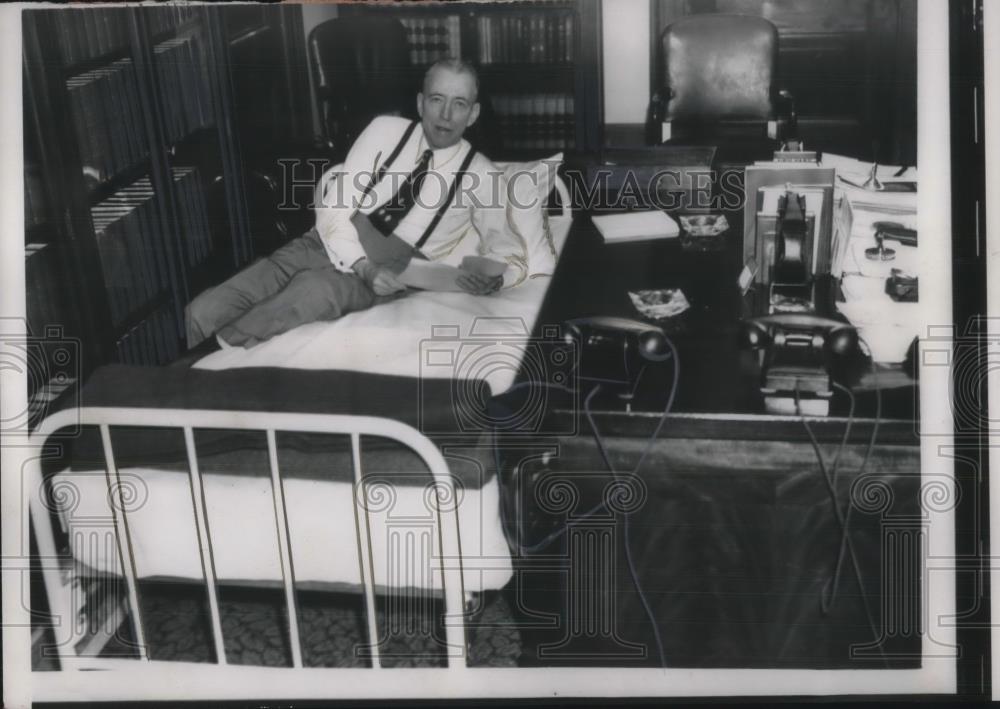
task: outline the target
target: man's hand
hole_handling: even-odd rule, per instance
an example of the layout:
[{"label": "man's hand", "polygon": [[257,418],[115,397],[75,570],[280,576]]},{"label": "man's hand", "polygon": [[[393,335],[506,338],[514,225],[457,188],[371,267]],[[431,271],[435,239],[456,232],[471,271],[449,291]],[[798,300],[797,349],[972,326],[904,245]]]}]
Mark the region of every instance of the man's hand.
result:
[{"label": "man's hand", "polygon": [[406,286],[398,280],[393,272],[386,268],[375,265],[366,258],[362,258],[352,266],[356,274],[364,280],[377,296],[385,296],[400,291],[406,290]]},{"label": "man's hand", "polygon": [[456,279],[456,283],[466,292],[477,295],[489,295],[494,293],[501,289],[503,281],[502,275],[493,277],[486,276],[462,269],[460,269],[461,273]]}]

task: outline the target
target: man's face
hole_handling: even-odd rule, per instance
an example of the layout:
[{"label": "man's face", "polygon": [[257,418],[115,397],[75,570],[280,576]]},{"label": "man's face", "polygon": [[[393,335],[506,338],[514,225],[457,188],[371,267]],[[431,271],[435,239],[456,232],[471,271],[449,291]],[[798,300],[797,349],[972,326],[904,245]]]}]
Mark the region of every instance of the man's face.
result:
[{"label": "man's face", "polygon": [[423,92],[417,95],[417,106],[425,135],[430,146],[434,149],[446,148],[458,143],[467,127],[472,125],[478,117],[481,108],[476,100],[475,82],[472,76],[466,73],[459,73],[447,68],[436,68],[426,81]]}]

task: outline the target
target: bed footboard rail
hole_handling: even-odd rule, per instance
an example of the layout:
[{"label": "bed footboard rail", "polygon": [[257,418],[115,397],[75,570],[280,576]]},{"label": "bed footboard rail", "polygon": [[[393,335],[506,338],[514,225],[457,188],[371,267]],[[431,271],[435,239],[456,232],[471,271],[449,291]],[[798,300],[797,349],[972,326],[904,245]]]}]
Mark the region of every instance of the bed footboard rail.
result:
[{"label": "bed footboard rail", "polygon": [[[440,450],[413,427],[390,419],[347,415],[108,407],[58,412],[41,423],[30,440],[37,453],[27,469],[30,511],[61,671],[121,668],[122,660],[78,655],[75,610],[80,605],[72,579],[72,557],[68,570],[52,525],[55,510],[68,502],[47,488],[42,467],[44,451],[51,451],[51,435],[65,428],[97,427],[103,447],[108,500],[112,513],[119,568],[125,583],[129,619],[142,666],[173,664],[150,660],[140,610],[140,589],[124,491],[112,441],[112,429],[131,427],[182,430],[187,457],[201,567],[207,589],[210,630],[217,665],[227,665],[218,592],[215,554],[206,507],[204,479],[200,470],[194,432],[200,428],[262,432],[266,437],[283,590],[286,604],[292,669],[303,668],[289,520],[294,511],[288,508],[279,462],[277,439],[279,433],[339,434],[350,437],[354,487],[363,494],[352,495],[368,637],[366,649],[373,670],[381,669],[377,628],[375,566],[372,550],[372,519],[365,500],[361,453],[362,435],[394,440],[417,454],[431,474],[434,495],[430,495],[433,523],[430,562],[440,576],[444,602],[444,643],[448,669],[466,668],[465,598],[457,507],[448,503],[456,494],[454,482]],[[136,668],[135,660],[124,663]]]}]

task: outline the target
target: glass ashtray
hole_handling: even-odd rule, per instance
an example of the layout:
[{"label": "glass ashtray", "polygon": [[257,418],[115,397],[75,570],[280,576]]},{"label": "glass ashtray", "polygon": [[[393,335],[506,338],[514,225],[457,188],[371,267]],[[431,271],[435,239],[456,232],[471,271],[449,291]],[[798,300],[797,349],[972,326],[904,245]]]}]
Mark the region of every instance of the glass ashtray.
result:
[{"label": "glass ashtray", "polygon": [[687,234],[693,237],[710,237],[717,236],[729,229],[729,225],[725,215],[706,214],[708,215],[684,215],[680,216],[681,226]]}]

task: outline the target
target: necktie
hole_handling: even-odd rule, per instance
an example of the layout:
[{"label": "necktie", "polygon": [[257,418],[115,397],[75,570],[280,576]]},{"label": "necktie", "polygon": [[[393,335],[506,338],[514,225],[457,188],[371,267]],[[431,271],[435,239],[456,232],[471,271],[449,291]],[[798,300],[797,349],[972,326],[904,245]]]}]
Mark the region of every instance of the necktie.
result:
[{"label": "necktie", "polygon": [[386,236],[391,235],[398,225],[408,213],[413,206],[423,181],[427,174],[433,150],[428,149],[423,152],[420,160],[412,173],[408,176],[395,195],[384,205],[375,210],[370,217],[372,223],[379,232]]}]

